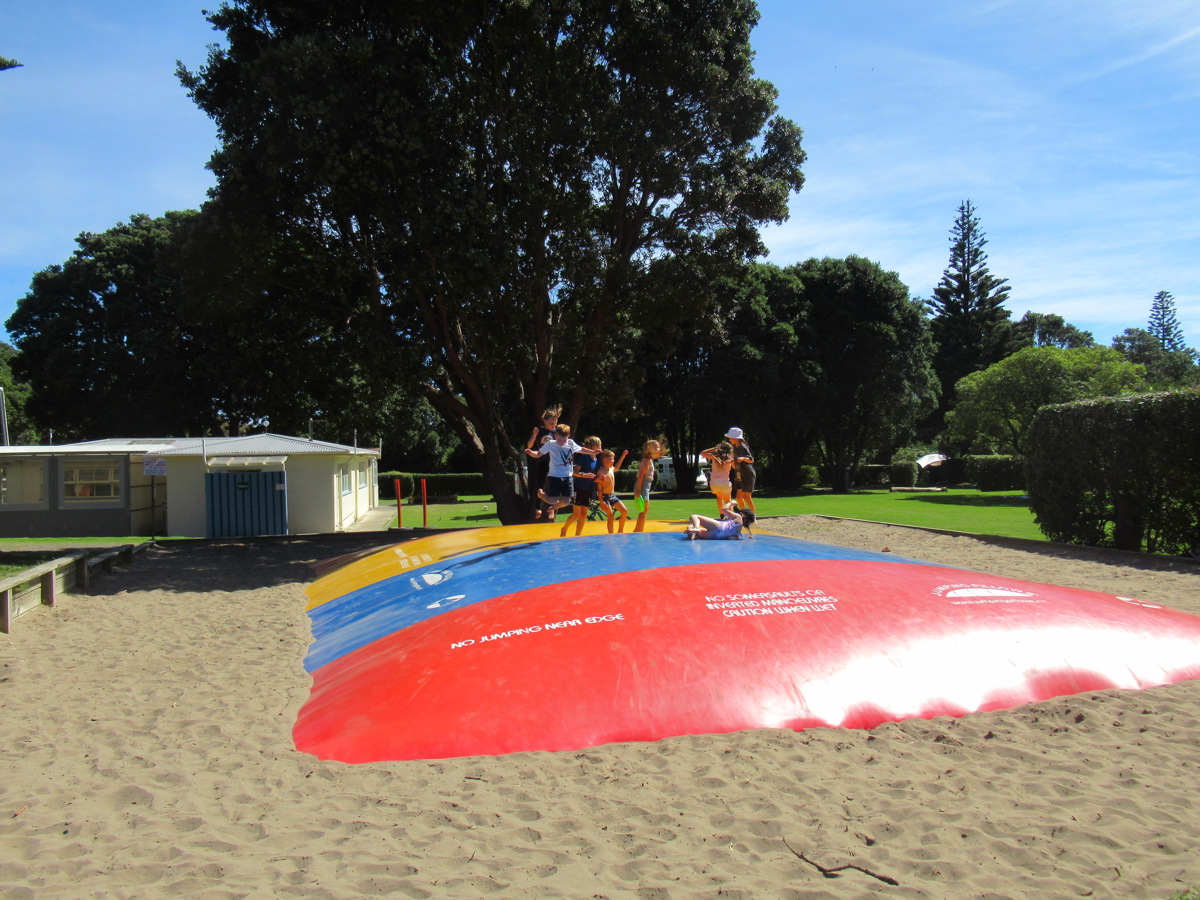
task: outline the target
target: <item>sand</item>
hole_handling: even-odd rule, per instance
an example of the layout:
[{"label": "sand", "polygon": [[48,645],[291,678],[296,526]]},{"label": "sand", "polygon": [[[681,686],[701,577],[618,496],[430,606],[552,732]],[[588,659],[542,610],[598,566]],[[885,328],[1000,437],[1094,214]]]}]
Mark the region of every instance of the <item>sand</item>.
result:
[{"label": "sand", "polygon": [[[91,591],[18,619],[13,635],[0,637],[0,894],[7,898],[108,897],[694,897],[1163,898],[1200,881],[1200,681],[1139,692],[1095,692],[993,713],[884,725],[873,730],[752,731],[549,753],[360,765],[321,762],[292,748],[290,729],[309,686],[301,662],[310,639],[303,594],[310,563],[389,540],[381,534],[295,540],[166,545],[98,582]],[[1034,580],[1116,592],[1200,613],[1200,566],[1136,555],[950,536],[897,527],[800,517],[760,523],[775,531]]]}]

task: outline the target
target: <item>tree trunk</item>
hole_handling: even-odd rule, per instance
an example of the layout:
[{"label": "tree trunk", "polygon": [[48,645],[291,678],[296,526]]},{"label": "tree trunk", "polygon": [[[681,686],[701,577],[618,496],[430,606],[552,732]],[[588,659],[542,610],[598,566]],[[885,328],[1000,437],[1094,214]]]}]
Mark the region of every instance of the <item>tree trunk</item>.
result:
[{"label": "tree trunk", "polygon": [[1141,551],[1144,527],[1137,514],[1137,502],[1121,492],[1114,497],[1114,522],[1113,539],[1115,548],[1123,550]]}]

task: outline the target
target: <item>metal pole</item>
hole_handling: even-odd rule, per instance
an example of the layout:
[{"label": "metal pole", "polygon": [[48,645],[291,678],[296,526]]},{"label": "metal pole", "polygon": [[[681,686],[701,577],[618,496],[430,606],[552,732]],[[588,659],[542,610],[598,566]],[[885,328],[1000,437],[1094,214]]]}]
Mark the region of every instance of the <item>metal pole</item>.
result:
[{"label": "metal pole", "polygon": [[397,508],[398,527],[403,527],[402,520],[402,489],[401,480],[397,478],[398,479],[394,479],[394,486],[396,498]]},{"label": "metal pole", "polygon": [[5,446],[9,446],[8,420],[7,421],[6,399],[4,389],[0,386],[0,445]]}]

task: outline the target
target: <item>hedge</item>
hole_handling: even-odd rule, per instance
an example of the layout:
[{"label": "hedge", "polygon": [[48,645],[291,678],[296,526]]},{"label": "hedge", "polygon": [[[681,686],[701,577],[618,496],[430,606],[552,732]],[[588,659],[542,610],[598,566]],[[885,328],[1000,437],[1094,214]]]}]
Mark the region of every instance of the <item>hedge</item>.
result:
[{"label": "hedge", "polygon": [[392,472],[379,473],[380,493],[381,498],[395,500],[394,479],[400,479],[404,499],[420,498],[420,481],[425,478],[427,495],[431,497],[442,497],[455,495],[491,495],[491,491],[487,486],[482,473],[450,473],[428,474]]},{"label": "hedge", "polygon": [[1031,508],[1042,531],[1051,540],[1171,554],[1186,554],[1200,546],[1200,391],[1185,390],[1102,399],[1044,407],[1036,415],[1027,434],[1026,475]]},{"label": "hedge", "polygon": [[919,475],[919,468],[915,460],[905,460],[890,464],[889,468],[890,484],[895,487],[911,487],[916,485]]},{"label": "hedge", "polygon": [[860,486],[872,486],[889,484],[890,466],[881,464],[865,464],[858,467],[855,479],[855,483]]},{"label": "hedge", "polygon": [[1018,490],[1025,490],[1025,465],[1022,457],[1003,455],[977,455],[964,457],[966,477],[979,491]]}]

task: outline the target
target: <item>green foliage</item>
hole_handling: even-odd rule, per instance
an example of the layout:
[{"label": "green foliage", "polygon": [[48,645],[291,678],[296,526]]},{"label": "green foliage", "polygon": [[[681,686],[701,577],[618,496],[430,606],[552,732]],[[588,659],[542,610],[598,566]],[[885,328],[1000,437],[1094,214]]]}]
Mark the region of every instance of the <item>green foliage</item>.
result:
[{"label": "green foliage", "polygon": [[12,370],[17,351],[7,343],[0,342],[0,386],[3,390],[7,413],[9,443],[14,445],[38,443],[39,436],[33,424],[28,418],[26,410],[32,391],[30,385],[17,379]]},{"label": "green foliage", "polygon": [[1188,350],[1184,337],[1175,312],[1175,302],[1172,294],[1166,291],[1160,291],[1154,297],[1148,322],[1147,331],[1156,338],[1165,350],[1171,353],[1184,352]]},{"label": "green foliage", "polygon": [[156,436],[198,434],[213,428],[217,418],[212,381],[221,378],[204,360],[205,348],[220,337],[189,332],[181,320],[182,293],[177,250],[186,237],[194,213],[174,212],[156,219],[141,214],[100,234],[80,234],[74,255],[62,265],[51,266],[35,275],[30,289],[6,324],[20,353],[15,362],[16,373],[27,379],[33,391],[26,410],[33,421],[54,428],[59,439]]},{"label": "green foliage", "polygon": [[635,468],[625,468],[614,473],[615,489],[618,492],[632,493],[636,487],[637,474],[638,470]]},{"label": "green foliage", "polygon": [[398,471],[379,471],[378,476],[379,495],[380,499],[395,500],[396,496],[395,480],[399,479],[401,483],[400,488],[401,496],[406,496],[412,493],[412,476]]},{"label": "green foliage", "polygon": [[802,186],[800,129],[775,115],[775,89],[754,75],[749,35],[758,15],[751,0],[682,0],[671,5],[570,0],[548,3],[436,4],[297,4],[288,0],[238,0],[209,16],[229,45],[213,49],[201,72],[179,72],[192,97],[218,124],[223,144],[211,163],[218,179],[214,203],[258,249],[267,271],[282,263],[293,276],[281,280],[293,309],[328,321],[337,347],[337,323],[366,322],[378,336],[363,356],[375,382],[411,370],[434,408],[479,461],[507,523],[525,514],[505,470],[550,396],[565,400],[567,424],[577,425],[605,384],[625,377],[626,367],[607,363],[616,338],[666,321],[669,330],[702,308],[713,275],[762,252],[757,227],[786,218],[789,195]]},{"label": "green foliage", "polygon": [[940,452],[939,446],[935,443],[918,443],[897,448],[892,451],[888,462],[900,462],[910,460],[917,460],[926,455]]},{"label": "green foliage", "polygon": [[402,495],[406,500],[421,500],[421,481],[425,481],[426,493],[427,497],[437,497],[487,494],[487,486],[482,473],[429,473],[379,472],[380,498],[395,500],[395,480],[400,479]]},{"label": "green foliage", "polygon": [[820,477],[818,467],[811,465],[801,465],[798,478],[798,485],[803,487],[816,485],[820,483]]},{"label": "green foliage", "polygon": [[1013,334],[1017,344],[1038,347],[1057,347],[1061,349],[1096,346],[1096,342],[1091,332],[1084,331],[1066,322],[1064,318],[1056,314],[1041,314],[1030,311],[1013,327]]},{"label": "green foliage", "polygon": [[1111,346],[1129,361],[1144,367],[1147,380],[1155,389],[1162,390],[1200,384],[1200,368],[1197,364],[1197,353],[1189,348],[1181,350],[1168,350],[1156,336],[1144,329],[1129,328],[1114,338]]},{"label": "green foliage", "polygon": [[23,64],[13,59],[1,56],[0,57],[0,71],[21,67]]},{"label": "green foliage", "polygon": [[1027,485],[1032,509],[1043,532],[1052,540],[1174,554],[1188,553],[1200,543],[1200,391],[1186,390],[1045,407],[1039,412],[1029,431],[1027,446]]},{"label": "green foliage", "polygon": [[889,464],[890,485],[897,487],[911,487],[916,485],[919,477],[919,468],[915,460],[903,460]]},{"label": "green foliage", "polygon": [[[815,423],[807,408],[807,388],[816,370],[806,329],[808,302],[796,273],[771,265],[755,264],[716,282],[707,315],[694,317],[681,331],[680,340],[662,364],[651,368],[638,405],[653,416],[647,424],[650,435],[659,422],[671,446],[692,453],[715,444],[732,424],[745,429],[760,479],[776,478],[786,490],[797,487],[796,476],[815,438]],[[682,453],[675,453],[676,471],[682,483],[691,483],[697,474],[680,465]]]},{"label": "green foliage", "polygon": [[908,297],[908,290],[896,275],[863,258],[852,256],[842,259],[812,259],[788,269],[801,283],[805,317],[794,324],[806,366],[794,375],[790,386],[770,396],[790,395],[790,402],[798,402],[820,441],[823,462],[832,472],[834,491],[848,491],[851,471],[869,454],[909,438],[916,421],[933,407],[937,394],[937,382],[931,366],[933,346],[921,305]]},{"label": "green foliage", "polygon": [[30,420],[55,429],[58,439],[235,434],[247,427],[269,427],[278,432],[306,434],[312,421],[314,437],[350,443],[357,429],[363,443],[375,440],[395,425],[400,431],[396,444],[431,443],[404,430],[422,410],[421,404],[403,403],[394,379],[368,379],[360,363],[366,353],[351,326],[333,327],[287,302],[287,295],[270,284],[232,278],[223,266],[242,249],[222,246],[213,214],[187,211],[152,218],[141,214],[100,234],[81,234],[75,254],[65,263],[40,272],[6,324],[21,352],[13,363],[33,389],[26,408]]},{"label": "green foliage", "polygon": [[855,484],[859,486],[876,486],[890,484],[890,466],[878,464],[865,464],[859,466],[855,474]]},{"label": "green foliage", "polygon": [[947,433],[950,438],[979,449],[994,448],[1019,455],[1023,450],[1024,436],[1038,409],[1045,405],[1148,389],[1142,370],[1124,359],[1114,349],[1099,347],[1087,347],[1068,349],[1047,346],[1026,348],[981,371],[966,376],[956,385],[957,405],[947,415]]},{"label": "green foliage", "polygon": [[966,476],[969,482],[974,484],[978,490],[984,492],[1008,490],[1023,490],[1025,485],[1025,466],[1023,458],[1009,455],[973,455],[964,458]]},{"label": "green foliage", "polygon": [[960,205],[950,238],[951,249],[949,263],[928,305],[933,314],[931,326],[937,349],[933,364],[942,385],[942,412],[951,405],[955,385],[969,373],[983,369],[1001,360],[1014,349],[1014,334],[1009,311],[1003,306],[1009,295],[1007,280],[994,277],[988,269],[985,248],[987,241],[971,201],[967,200]]}]

